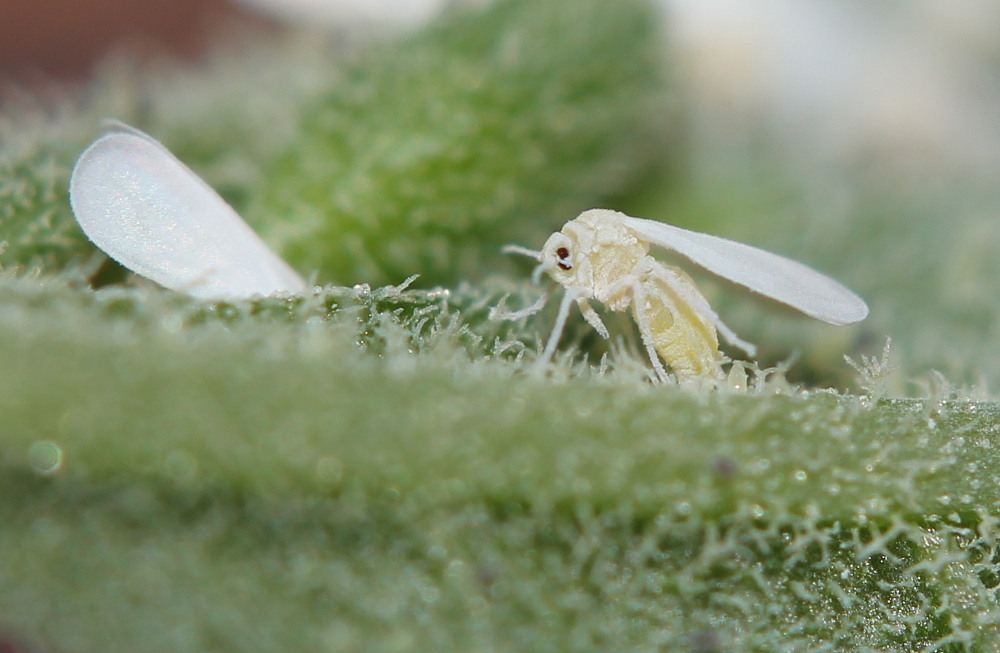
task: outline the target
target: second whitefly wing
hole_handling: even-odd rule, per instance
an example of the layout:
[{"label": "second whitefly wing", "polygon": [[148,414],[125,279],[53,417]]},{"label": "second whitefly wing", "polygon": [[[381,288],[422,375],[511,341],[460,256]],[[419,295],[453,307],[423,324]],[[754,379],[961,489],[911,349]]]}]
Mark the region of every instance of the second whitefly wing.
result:
[{"label": "second whitefly wing", "polygon": [[261,239],[213,189],[157,141],[142,132],[121,123],[109,122],[107,131],[82,154],[73,171],[70,183],[70,203],[82,230],[100,249],[129,269],[164,286],[201,299],[238,299],[282,293],[302,293],[307,288],[301,277],[267,247]]},{"label": "second whitefly wing", "polygon": [[869,307],[858,295],[831,278],[803,264],[773,253],[744,244],[716,236],[687,230],[660,222],[618,214],[623,223],[643,240],[679,254],[712,273],[796,309],[809,316],[834,325],[852,324],[866,318]]}]

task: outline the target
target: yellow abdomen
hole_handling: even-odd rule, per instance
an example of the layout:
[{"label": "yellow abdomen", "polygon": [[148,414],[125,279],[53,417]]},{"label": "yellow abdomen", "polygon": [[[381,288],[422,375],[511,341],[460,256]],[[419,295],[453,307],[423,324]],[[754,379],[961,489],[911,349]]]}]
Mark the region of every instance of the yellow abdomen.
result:
[{"label": "yellow abdomen", "polygon": [[[654,278],[644,279],[642,283],[645,318],[653,348],[672,370],[680,383],[706,377],[721,378],[722,374],[716,329],[697,312],[684,297],[685,294],[696,297],[707,303],[689,276],[680,269],[668,266],[679,277],[676,281],[684,286],[681,292]],[[640,308],[633,303],[633,316],[638,324],[642,323],[637,312]]]}]

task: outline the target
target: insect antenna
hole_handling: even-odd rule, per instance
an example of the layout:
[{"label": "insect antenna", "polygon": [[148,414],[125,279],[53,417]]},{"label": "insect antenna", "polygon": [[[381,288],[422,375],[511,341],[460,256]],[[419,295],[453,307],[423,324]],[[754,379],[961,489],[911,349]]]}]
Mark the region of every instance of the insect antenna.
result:
[{"label": "insect antenna", "polygon": [[541,251],[533,250],[518,245],[510,244],[501,248],[501,252],[507,254],[517,254],[527,256],[537,261],[541,262]]},{"label": "insect antenna", "polygon": [[529,249],[518,245],[511,244],[502,247],[501,252],[504,253],[523,255],[532,258],[540,263],[533,271],[532,276],[532,280],[536,285],[540,283],[541,275],[551,267],[542,260],[542,255],[541,251]]}]

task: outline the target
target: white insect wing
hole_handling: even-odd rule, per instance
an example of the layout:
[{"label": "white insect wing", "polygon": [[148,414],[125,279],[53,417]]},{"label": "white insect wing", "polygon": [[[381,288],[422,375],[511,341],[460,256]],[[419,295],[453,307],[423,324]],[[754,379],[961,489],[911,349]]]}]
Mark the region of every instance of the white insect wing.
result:
[{"label": "white insect wing", "polygon": [[809,316],[836,325],[848,325],[864,319],[868,313],[868,306],[860,297],[833,279],[803,264],[773,253],[720,237],[687,230],[656,221],[630,217],[620,213],[609,211],[645,241],[675,252],[712,273],[796,309]]},{"label": "white insect wing", "polygon": [[301,277],[273,252],[226,202],[207,184],[155,139],[126,125],[115,123],[82,154],[73,171],[70,183],[70,202],[78,223],[91,241],[125,267],[166,287],[202,299],[239,299],[283,293],[303,293],[307,287]]}]

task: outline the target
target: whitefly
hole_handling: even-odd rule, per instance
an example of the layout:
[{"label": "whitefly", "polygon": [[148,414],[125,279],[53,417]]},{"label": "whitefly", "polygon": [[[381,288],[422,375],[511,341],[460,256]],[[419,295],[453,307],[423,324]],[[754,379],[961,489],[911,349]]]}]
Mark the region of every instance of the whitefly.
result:
[{"label": "whitefly", "polygon": [[[869,308],[859,296],[829,277],[801,263],[767,251],[727,239],[603,209],[592,209],[583,213],[550,236],[540,251],[509,245],[505,251],[527,255],[540,262],[533,276],[549,275],[565,289],[556,319],[541,359],[546,362],[555,351],[572,303],[576,303],[587,322],[605,338],[611,335],[590,302],[598,302],[611,311],[630,311],[637,325],[645,349],[659,381],[669,381],[667,366],[681,384],[699,383],[707,379],[721,379],[723,356],[719,353],[718,335],[751,357],[755,355],[755,347],[737,336],[716,314],[688,274],[678,267],[664,263],[648,254],[652,244],[674,252],[714,274],[791,307],[811,317],[835,325],[848,325],[866,318]],[[542,310],[544,298],[531,307],[514,313],[494,312],[494,317],[519,318]]]}]

